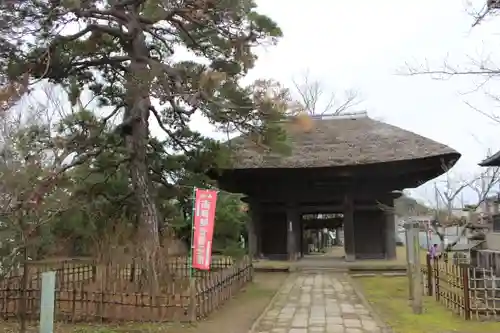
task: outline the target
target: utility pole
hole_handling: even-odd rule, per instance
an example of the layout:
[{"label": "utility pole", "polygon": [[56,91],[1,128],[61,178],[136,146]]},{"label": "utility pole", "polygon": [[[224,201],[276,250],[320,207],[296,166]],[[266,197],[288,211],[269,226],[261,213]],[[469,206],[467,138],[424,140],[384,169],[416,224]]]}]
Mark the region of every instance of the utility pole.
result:
[{"label": "utility pole", "polygon": [[412,309],[415,314],[422,314],[422,276],[420,258],[419,223],[415,222],[410,219],[405,225],[407,245],[407,264],[408,266],[407,271],[409,283],[409,300],[411,301]]},{"label": "utility pole", "polygon": [[436,204],[435,202],[436,208],[436,212],[439,211],[439,191],[437,187],[437,183],[435,181],[434,186],[435,198]]},{"label": "utility pole", "polygon": [[434,185],[435,197],[436,204],[435,202],[436,207],[435,212],[435,217],[436,221],[438,224],[436,227],[437,230],[435,231],[440,231],[438,230],[439,226],[439,202],[440,198],[439,191],[437,187],[437,183],[435,181]]}]

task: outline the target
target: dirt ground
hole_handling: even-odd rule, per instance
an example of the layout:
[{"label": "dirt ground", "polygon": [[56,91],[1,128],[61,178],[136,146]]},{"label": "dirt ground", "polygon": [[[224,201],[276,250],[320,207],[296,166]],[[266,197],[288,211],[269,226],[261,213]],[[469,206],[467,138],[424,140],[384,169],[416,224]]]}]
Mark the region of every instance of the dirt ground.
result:
[{"label": "dirt ground", "polygon": [[[77,325],[57,325],[55,333],[154,333],[158,332],[179,333],[247,333],[253,323],[263,311],[288,274],[283,273],[255,273],[254,282],[250,284],[233,299],[227,303],[219,310],[206,319],[193,325],[169,324],[141,324],[133,323],[109,326],[97,325],[87,326]],[[11,323],[0,322],[0,332],[19,332],[18,325]],[[32,327],[29,332],[38,332],[38,328]]]}]

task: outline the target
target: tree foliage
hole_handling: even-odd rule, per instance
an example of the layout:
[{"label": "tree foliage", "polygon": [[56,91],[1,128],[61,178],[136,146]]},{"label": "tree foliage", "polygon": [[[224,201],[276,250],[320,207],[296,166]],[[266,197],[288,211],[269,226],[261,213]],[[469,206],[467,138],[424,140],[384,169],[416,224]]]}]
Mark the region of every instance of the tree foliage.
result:
[{"label": "tree foliage", "polygon": [[37,250],[43,247],[43,242],[48,240],[44,236],[46,228],[64,209],[70,207],[65,189],[69,181],[64,172],[65,168],[59,163],[57,152],[51,132],[37,112],[26,112],[25,116],[6,111],[2,116],[3,125],[1,128],[2,146],[0,162],[0,186],[2,194],[1,198],[0,221],[0,250],[2,258],[1,269],[3,275],[9,271],[5,268],[18,266],[23,257],[35,258],[41,254]]},{"label": "tree foliage", "polygon": [[[0,3],[0,81],[12,84],[48,81],[64,88],[75,111],[66,116],[53,128],[45,128],[51,139],[43,143],[53,151],[51,157],[57,169],[57,179],[72,179],[62,188],[74,202],[82,205],[79,211],[61,212],[61,222],[53,225],[54,235],[77,238],[70,244],[83,247],[91,236],[101,235],[114,227],[113,221],[127,224],[141,246],[141,255],[148,261],[153,262],[161,242],[162,230],[186,218],[186,209],[190,199],[189,186],[209,183],[203,174],[208,170],[228,165],[230,153],[225,146],[189,129],[189,122],[195,114],[200,114],[218,129],[248,134],[261,144],[269,146],[283,138],[283,132],[277,123],[287,113],[288,93],[273,82],[260,80],[243,87],[239,82],[254,65],[256,58],[252,48],[264,44],[275,44],[282,32],[271,19],[257,12],[255,2],[251,0],[94,0],[61,0],[57,1],[13,0]],[[84,107],[79,101],[84,92],[90,92],[99,112]],[[162,138],[152,137],[150,126],[151,119],[164,131]],[[228,227],[223,233],[228,235],[240,229]],[[153,271],[150,278],[157,279]]]},{"label": "tree foliage", "polygon": [[[56,148],[50,149],[54,142],[62,142],[75,137],[76,128],[72,126],[80,121],[91,123],[97,121],[93,114],[85,110],[75,111],[55,124],[53,132],[42,130],[48,126],[42,120],[44,111],[30,109],[38,115],[20,123],[10,132],[9,145],[4,147],[0,166],[0,184],[3,192],[0,231],[0,252],[2,256],[0,272],[4,274],[8,273],[23,261],[23,251],[27,250],[27,257],[36,260],[44,257],[77,256],[93,256],[105,261],[133,254],[138,226],[137,202],[134,197],[128,170],[122,160],[124,155],[110,147],[95,157],[86,159],[66,170],[62,155]],[[148,164],[151,169],[151,178],[163,219],[158,231],[160,235],[169,236],[167,229],[174,232],[176,237],[184,242],[184,249],[188,248],[191,235],[192,192],[194,187],[214,187],[213,182],[202,173],[204,160],[211,160],[216,157],[202,153],[169,155],[158,148],[149,152]],[[217,206],[213,251],[226,253],[237,254],[247,215],[238,195],[220,192]],[[113,135],[113,129],[104,129],[100,146],[104,147]],[[168,165],[171,171],[169,179],[154,173],[153,169],[161,170]],[[163,145],[155,139],[151,139],[153,145]]]}]

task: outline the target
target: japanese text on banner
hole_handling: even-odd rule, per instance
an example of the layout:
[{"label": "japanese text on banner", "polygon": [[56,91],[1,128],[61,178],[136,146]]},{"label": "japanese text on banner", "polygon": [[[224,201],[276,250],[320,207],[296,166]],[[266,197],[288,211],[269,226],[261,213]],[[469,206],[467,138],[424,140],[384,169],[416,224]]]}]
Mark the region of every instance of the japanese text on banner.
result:
[{"label": "japanese text on banner", "polygon": [[212,243],[214,227],[217,195],[217,191],[210,190],[196,189],[195,194],[195,203],[193,227],[194,227],[193,240],[192,247],[193,245],[192,267],[201,270],[209,270],[211,262]]}]

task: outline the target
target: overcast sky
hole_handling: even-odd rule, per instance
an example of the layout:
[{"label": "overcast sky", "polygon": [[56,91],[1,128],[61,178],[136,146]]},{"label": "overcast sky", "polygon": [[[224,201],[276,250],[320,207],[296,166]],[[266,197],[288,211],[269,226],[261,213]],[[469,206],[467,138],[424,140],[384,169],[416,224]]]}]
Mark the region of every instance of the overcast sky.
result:
[{"label": "overcast sky", "polygon": [[[292,78],[299,79],[308,70],[312,78],[321,81],[325,91],[337,92],[341,95],[344,90],[357,89],[364,100],[362,108],[367,110],[369,116],[414,132],[451,146],[462,154],[462,158],[452,172],[454,178],[467,177],[480,171],[476,163],[484,158],[489,150],[495,152],[500,149],[500,124],[472,109],[466,102],[488,114],[500,114],[499,104],[485,93],[500,95],[500,84],[491,80],[484,85],[484,78],[473,76],[460,76],[445,80],[436,80],[427,75],[419,76],[402,75],[410,66],[440,70],[447,64],[463,70],[473,67],[474,62],[487,59],[493,67],[496,62],[500,66],[500,17],[493,17],[473,28],[474,19],[469,12],[483,6],[486,0],[421,0],[417,1],[401,0],[311,0],[307,1],[257,0],[260,11],[278,22],[285,36],[277,46],[258,49],[259,58],[256,67],[249,75],[248,80],[267,78],[278,80],[288,87],[292,87]],[[196,116],[191,125],[196,129],[211,136],[223,138],[212,131],[207,122]],[[434,198],[431,183],[416,190],[413,195],[429,201]],[[189,55],[178,51],[175,56],[180,59]],[[474,197],[470,193],[465,196],[465,201],[473,201]],[[153,125],[153,134],[161,135],[161,131]]]},{"label": "overcast sky", "polygon": [[[495,113],[496,104],[492,98],[486,96],[484,90],[495,93],[495,81],[478,88],[484,80],[473,76],[463,76],[445,80],[436,80],[428,76],[409,76],[397,74],[408,70],[407,62],[413,67],[420,66],[441,70],[446,63],[463,69],[470,68],[476,60],[487,59],[494,64],[496,55],[500,67],[500,17],[489,19],[481,25],[471,28],[474,20],[470,13],[472,9],[481,7],[486,0],[475,0],[467,2],[460,0],[386,0],[382,1],[364,0],[311,0],[307,1],[259,0],[259,9],[277,21],[285,34],[278,46],[259,50],[260,57],[255,68],[249,76],[253,79],[263,77],[278,80],[291,87],[291,78],[297,78],[306,71],[323,83],[325,90],[340,91],[353,88],[359,90],[365,102],[363,106],[370,116],[449,145],[463,154],[453,174],[470,174],[478,171],[477,163],[484,158],[489,149],[495,151],[500,149],[499,125],[471,108],[464,102],[468,102],[487,113]],[[425,186],[417,191],[418,195],[431,199],[433,195]],[[206,132],[206,123],[197,121],[192,125]]]}]

